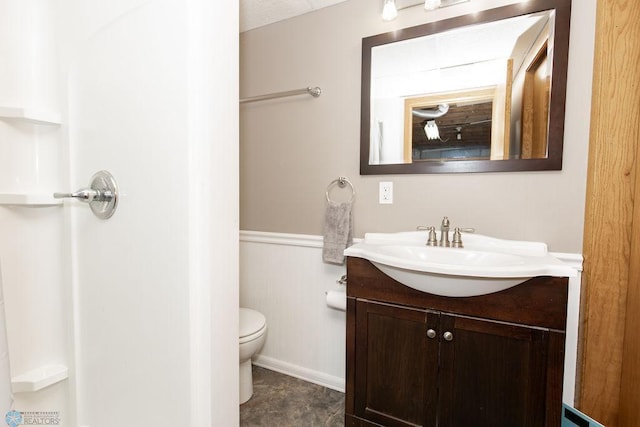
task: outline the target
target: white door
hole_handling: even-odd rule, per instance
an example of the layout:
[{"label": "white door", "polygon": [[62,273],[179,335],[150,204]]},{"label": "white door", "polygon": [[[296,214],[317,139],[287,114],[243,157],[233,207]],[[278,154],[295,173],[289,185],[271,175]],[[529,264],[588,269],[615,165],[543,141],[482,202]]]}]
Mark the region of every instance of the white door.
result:
[{"label": "white door", "polygon": [[[94,173],[104,169],[112,173],[119,186],[120,199],[116,213],[108,220],[99,220],[83,202],[68,202],[74,297],[74,328],[76,401],[79,426],[233,426],[237,421],[237,314],[238,310],[237,247],[237,40],[237,2],[180,1],[176,0],[134,1],[69,3],[68,62],[70,186],[85,187]],[[217,179],[216,200],[211,200],[207,186]],[[214,45],[218,36],[228,41],[225,45]]]}]

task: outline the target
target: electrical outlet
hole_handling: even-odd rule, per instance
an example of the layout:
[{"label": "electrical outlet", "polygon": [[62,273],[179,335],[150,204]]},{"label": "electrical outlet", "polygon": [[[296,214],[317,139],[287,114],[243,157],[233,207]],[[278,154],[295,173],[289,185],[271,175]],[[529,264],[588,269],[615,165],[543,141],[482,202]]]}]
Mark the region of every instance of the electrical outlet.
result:
[{"label": "electrical outlet", "polygon": [[379,204],[393,204],[393,182],[379,182]]}]

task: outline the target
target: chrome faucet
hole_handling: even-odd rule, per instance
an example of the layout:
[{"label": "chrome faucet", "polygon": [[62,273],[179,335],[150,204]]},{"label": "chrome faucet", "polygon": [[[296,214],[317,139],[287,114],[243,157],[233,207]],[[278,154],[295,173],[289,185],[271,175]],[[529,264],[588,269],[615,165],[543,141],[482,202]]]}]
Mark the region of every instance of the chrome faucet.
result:
[{"label": "chrome faucet", "polygon": [[450,247],[449,235],[449,231],[450,223],[448,217],[445,216],[442,221],[441,226],[441,232],[440,241],[438,242],[438,246],[443,247]]},{"label": "chrome faucet", "polygon": [[426,244],[428,246],[450,247],[457,248],[463,248],[463,245],[461,232],[471,233],[475,233],[475,228],[462,228],[456,227],[454,230],[451,242],[449,239],[450,223],[449,218],[445,216],[442,221],[441,226],[441,232],[440,239],[438,242],[436,228],[432,226],[427,227],[418,225],[417,230],[428,230],[428,236]]}]

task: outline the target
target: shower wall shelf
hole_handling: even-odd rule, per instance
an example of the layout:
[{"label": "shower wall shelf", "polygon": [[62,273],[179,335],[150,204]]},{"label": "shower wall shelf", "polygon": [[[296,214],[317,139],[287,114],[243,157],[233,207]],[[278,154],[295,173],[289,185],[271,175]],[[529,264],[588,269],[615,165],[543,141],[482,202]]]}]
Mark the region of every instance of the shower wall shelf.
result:
[{"label": "shower wall shelf", "polygon": [[14,119],[23,121],[34,124],[47,125],[61,125],[61,114],[55,111],[37,110],[25,108],[0,106],[0,119]]},{"label": "shower wall shelf", "polygon": [[11,378],[12,391],[15,393],[24,392],[34,392],[64,380],[68,378],[68,370],[67,366],[61,365],[47,365],[27,372],[25,373]]},{"label": "shower wall shelf", "polygon": [[21,206],[42,207],[63,205],[63,201],[60,199],[55,199],[52,193],[34,194],[20,193],[0,193],[0,205],[13,206]]}]

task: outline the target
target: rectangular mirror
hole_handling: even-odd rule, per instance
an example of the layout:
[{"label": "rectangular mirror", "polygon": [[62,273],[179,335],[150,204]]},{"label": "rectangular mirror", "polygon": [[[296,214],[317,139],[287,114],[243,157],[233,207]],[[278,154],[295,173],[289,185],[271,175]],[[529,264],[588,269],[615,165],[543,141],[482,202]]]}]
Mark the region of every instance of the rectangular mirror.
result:
[{"label": "rectangular mirror", "polygon": [[570,14],[570,0],[530,0],[530,1],[374,36],[362,39],[361,174],[441,173],[546,170],[561,170]]}]

